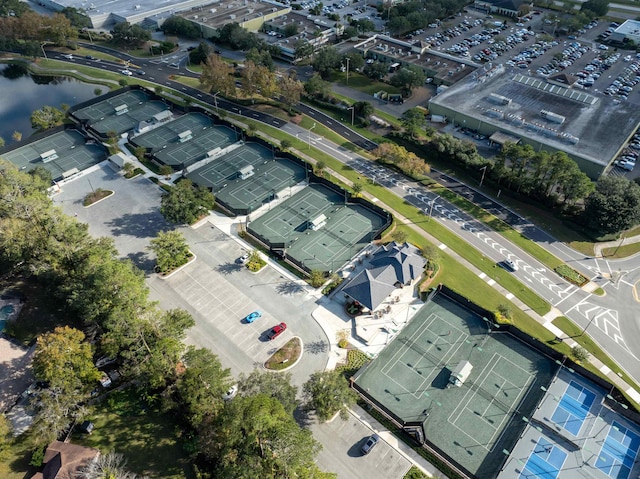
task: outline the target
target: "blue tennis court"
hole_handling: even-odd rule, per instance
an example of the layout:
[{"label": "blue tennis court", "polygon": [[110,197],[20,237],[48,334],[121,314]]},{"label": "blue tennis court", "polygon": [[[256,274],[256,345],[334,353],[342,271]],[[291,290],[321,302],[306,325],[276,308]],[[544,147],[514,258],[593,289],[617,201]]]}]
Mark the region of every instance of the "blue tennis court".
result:
[{"label": "blue tennis court", "polygon": [[541,437],[538,441],[533,451],[530,455],[520,475],[520,479],[528,479],[535,477],[542,479],[556,479],[564,464],[567,454],[562,448]]},{"label": "blue tennis court", "polygon": [[596,463],[596,467],[604,472],[613,479],[627,479],[629,476],[640,447],[640,436],[627,428],[614,421],[603,444]]},{"label": "blue tennis court", "polygon": [[571,380],[556,408],[551,419],[556,423],[575,436],[578,436],[579,432],[595,398],[595,393]]}]

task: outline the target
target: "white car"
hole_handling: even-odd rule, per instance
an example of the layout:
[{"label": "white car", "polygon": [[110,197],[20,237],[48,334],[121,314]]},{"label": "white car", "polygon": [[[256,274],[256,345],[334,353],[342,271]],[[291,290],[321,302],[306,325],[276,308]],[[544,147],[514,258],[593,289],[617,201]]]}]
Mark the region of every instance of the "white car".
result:
[{"label": "white car", "polygon": [[517,271],[518,269],[518,267],[516,263],[512,260],[507,258],[503,262],[504,266],[508,269],[512,271]]},{"label": "white car", "polygon": [[231,400],[237,395],[238,391],[238,385],[236,384],[232,386],[231,386],[229,390],[223,395],[223,400],[225,401],[229,401]]},{"label": "white car", "polygon": [[122,74],[128,76],[132,76],[132,72],[128,70],[127,71],[126,69],[121,71]]},{"label": "white car", "polygon": [[64,58],[69,60],[73,60],[73,55],[71,54],[66,54],[62,56],[64,57]]}]

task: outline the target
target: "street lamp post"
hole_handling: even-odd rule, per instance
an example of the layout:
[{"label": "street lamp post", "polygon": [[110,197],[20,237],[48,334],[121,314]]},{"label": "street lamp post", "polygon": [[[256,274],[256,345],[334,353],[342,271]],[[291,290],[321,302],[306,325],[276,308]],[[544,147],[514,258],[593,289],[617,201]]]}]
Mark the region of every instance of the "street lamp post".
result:
[{"label": "street lamp post", "polygon": [[483,172],[482,175],[479,185],[479,188],[481,188],[483,183],[487,167],[487,165],[486,165],[480,169]]},{"label": "street lamp post", "polygon": [[434,205],[437,200],[437,198],[435,198],[430,202],[429,217],[429,221],[431,220],[432,216],[432,212]]},{"label": "street lamp post", "polygon": [[345,59],[346,63],[346,83],[348,86],[349,78],[349,74],[350,58],[346,57]]},{"label": "street lamp post", "polygon": [[347,110],[351,110],[351,125],[353,128],[354,122],[354,120],[355,108],[356,107],[352,106],[347,109]]},{"label": "street lamp post", "polygon": [[316,123],[314,122],[312,126],[308,131],[308,148],[310,151],[311,145],[310,137],[311,133],[311,129],[312,130],[316,127]]},{"label": "street lamp post", "polygon": [[43,54],[44,58],[47,59],[48,59],[48,58],[44,49],[44,43],[42,43],[40,44]]},{"label": "street lamp post", "polygon": [[219,112],[217,100],[217,95],[221,92],[219,91],[213,95],[213,97],[216,110],[216,112],[219,116]]}]

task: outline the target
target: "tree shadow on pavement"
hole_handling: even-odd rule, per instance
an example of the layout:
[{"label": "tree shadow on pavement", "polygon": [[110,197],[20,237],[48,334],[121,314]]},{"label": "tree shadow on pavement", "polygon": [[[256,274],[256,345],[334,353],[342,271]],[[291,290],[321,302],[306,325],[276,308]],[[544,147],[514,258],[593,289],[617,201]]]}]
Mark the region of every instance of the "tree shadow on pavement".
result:
[{"label": "tree shadow on pavement", "polygon": [[215,269],[220,273],[224,275],[228,275],[237,272],[241,271],[244,266],[240,264],[229,262],[218,265]]},{"label": "tree shadow on pavement", "polygon": [[312,354],[320,354],[324,353],[328,351],[328,343],[324,341],[316,341],[304,345],[305,352]]},{"label": "tree shadow on pavement", "polygon": [[300,284],[292,280],[288,280],[290,281],[285,281],[280,283],[276,286],[276,290],[278,294],[285,295],[289,295],[291,296],[302,293],[304,291],[304,287]]},{"label": "tree shadow on pavement", "polygon": [[143,252],[138,252],[134,253],[131,253],[126,257],[133,262],[135,266],[141,270],[147,275],[151,274],[155,271],[156,261],[155,259],[151,259],[147,253]]},{"label": "tree shadow on pavement", "polygon": [[158,212],[149,212],[148,213],[132,214],[126,214],[116,218],[107,223],[106,226],[110,227],[112,235],[117,236],[127,235],[139,238],[155,237],[159,231],[170,229],[170,226]]}]

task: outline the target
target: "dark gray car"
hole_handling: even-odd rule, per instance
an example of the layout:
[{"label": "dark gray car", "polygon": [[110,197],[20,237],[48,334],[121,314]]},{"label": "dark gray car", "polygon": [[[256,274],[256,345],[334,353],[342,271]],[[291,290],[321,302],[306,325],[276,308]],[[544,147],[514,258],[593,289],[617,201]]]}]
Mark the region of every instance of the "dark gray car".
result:
[{"label": "dark gray car", "polygon": [[380,437],[376,434],[374,434],[368,438],[364,444],[361,449],[361,452],[366,455],[367,454],[377,445],[380,439]]}]

